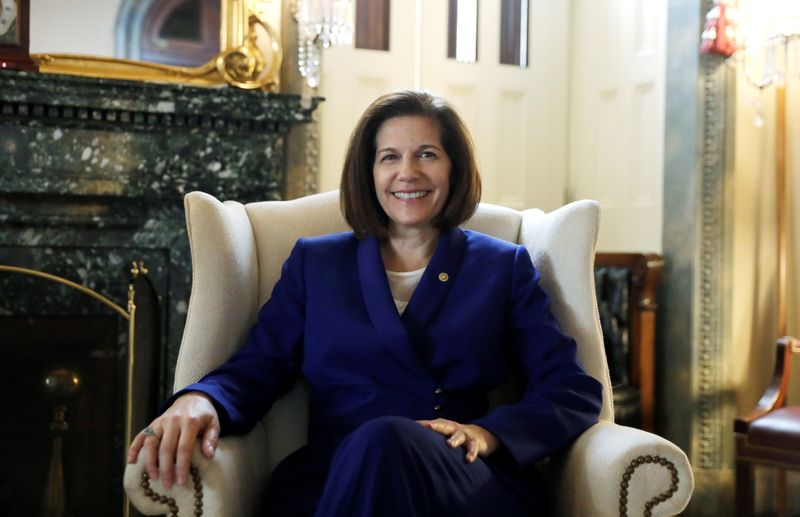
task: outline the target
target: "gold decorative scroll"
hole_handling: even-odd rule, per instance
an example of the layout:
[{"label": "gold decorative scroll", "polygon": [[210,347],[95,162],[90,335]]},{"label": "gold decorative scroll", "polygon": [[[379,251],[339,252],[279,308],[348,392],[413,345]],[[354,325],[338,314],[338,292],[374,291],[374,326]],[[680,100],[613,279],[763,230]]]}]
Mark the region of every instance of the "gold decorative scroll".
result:
[{"label": "gold decorative scroll", "polygon": [[115,79],[188,84],[200,86],[212,86],[229,85],[245,89],[262,89],[275,92],[279,91],[280,68],[282,60],[282,49],[280,43],[280,0],[221,0],[221,15],[220,40],[223,51],[203,65],[196,67],[183,67],[123,59],[86,55],[45,53],[31,55],[40,72]]}]

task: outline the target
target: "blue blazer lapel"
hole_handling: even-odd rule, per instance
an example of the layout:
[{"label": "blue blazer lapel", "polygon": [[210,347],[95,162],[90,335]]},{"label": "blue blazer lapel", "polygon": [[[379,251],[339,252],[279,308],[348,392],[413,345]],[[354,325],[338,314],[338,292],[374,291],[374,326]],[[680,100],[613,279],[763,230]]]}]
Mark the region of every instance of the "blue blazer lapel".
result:
[{"label": "blue blazer lapel", "polygon": [[464,256],[466,245],[466,237],[463,230],[459,228],[453,228],[442,232],[438,245],[428,265],[403,314],[402,318],[408,331],[412,338],[421,332],[428,326],[440,307],[445,303],[446,297],[458,274]]},{"label": "blue blazer lapel", "polygon": [[380,247],[378,239],[374,237],[369,237],[360,241],[358,251],[358,267],[360,284],[369,316],[377,334],[381,336],[386,345],[392,354],[418,376],[427,376],[427,371],[412,345],[411,340],[405,326],[401,320],[392,297],[380,252]]}]

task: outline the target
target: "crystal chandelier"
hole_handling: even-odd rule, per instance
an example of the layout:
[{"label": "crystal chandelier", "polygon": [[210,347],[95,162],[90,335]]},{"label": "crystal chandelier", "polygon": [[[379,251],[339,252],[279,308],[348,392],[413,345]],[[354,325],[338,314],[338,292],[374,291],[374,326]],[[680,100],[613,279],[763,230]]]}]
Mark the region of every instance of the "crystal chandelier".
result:
[{"label": "crystal chandelier", "polygon": [[295,0],[294,7],[294,18],[298,25],[298,65],[300,74],[305,78],[309,87],[314,88],[318,87],[320,79],[320,69],[321,49],[334,45],[351,44],[353,39],[354,0]]}]

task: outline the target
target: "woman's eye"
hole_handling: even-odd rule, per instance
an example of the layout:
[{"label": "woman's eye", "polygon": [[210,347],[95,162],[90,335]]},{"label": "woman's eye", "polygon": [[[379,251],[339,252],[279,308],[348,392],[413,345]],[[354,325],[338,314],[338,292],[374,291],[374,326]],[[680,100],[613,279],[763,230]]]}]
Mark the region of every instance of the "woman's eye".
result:
[{"label": "woman's eye", "polygon": [[397,158],[397,156],[393,154],[385,154],[387,155],[383,155],[380,159],[381,162],[389,161],[393,160]]},{"label": "woman's eye", "polygon": [[423,151],[420,155],[421,158],[434,158],[437,156],[431,151]]}]

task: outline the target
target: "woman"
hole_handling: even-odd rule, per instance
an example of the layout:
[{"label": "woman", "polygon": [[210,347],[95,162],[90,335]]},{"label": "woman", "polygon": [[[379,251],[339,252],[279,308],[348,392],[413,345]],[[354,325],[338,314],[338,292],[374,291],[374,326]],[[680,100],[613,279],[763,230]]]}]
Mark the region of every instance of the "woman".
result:
[{"label": "woman", "polygon": [[[312,387],[308,444],[284,460],[273,474],[266,501],[267,515],[365,516],[372,515],[533,515],[544,511],[544,494],[534,464],[563,448],[597,420],[601,403],[601,386],[578,365],[575,342],[560,332],[525,248],[457,227],[474,212],[480,197],[480,183],[470,138],[459,116],[444,101],[425,92],[403,91],[379,97],[364,113],[350,138],[340,190],[343,211],[354,232],[299,240],[244,347],[226,363],[170,398],[163,413],[133,440],[127,460],[133,463],[141,449],[150,476],[169,486],[187,481],[191,452],[198,437],[205,456],[213,457],[219,434],[247,433],[302,372]],[[488,412],[487,394],[505,381],[514,372],[521,388],[520,401]]]}]

